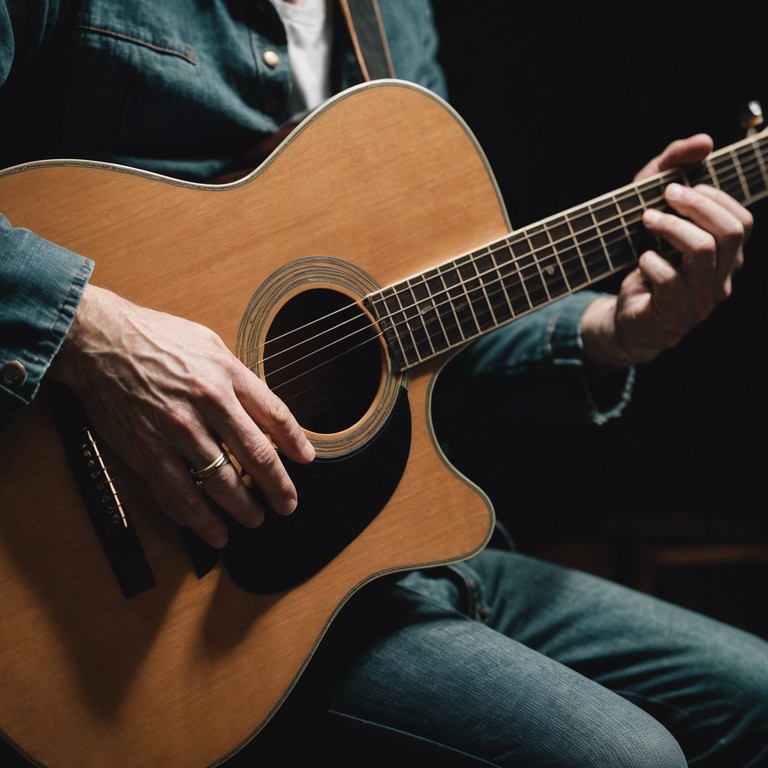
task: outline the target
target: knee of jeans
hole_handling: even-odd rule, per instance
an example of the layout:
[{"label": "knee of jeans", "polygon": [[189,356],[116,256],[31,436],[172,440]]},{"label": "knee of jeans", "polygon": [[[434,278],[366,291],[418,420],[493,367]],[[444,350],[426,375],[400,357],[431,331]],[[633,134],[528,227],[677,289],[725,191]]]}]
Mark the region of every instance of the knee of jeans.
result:
[{"label": "knee of jeans", "polygon": [[588,761],[590,768],[645,768],[686,768],[688,764],[681,746],[669,731],[657,721],[644,713],[630,722],[624,722],[620,728],[606,730],[604,742],[601,746],[593,745],[599,758],[594,755]]},{"label": "knee of jeans", "polygon": [[717,680],[719,684],[716,695],[721,711],[719,721],[730,732],[723,735],[726,740],[737,739],[752,739],[759,737],[764,747],[768,738],[768,645],[761,646],[762,654],[733,654],[730,659],[730,663],[719,669]]}]

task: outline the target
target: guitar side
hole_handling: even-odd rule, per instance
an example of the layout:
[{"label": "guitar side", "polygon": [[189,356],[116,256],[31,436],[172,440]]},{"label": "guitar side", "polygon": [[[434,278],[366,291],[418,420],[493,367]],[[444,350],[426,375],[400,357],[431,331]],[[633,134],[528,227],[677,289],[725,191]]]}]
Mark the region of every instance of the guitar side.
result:
[{"label": "guitar side", "polygon": [[[321,571],[293,589],[273,595],[252,595],[235,586],[221,565],[198,580],[174,530],[137,480],[124,468],[117,479],[123,504],[155,574],[156,586],[128,600],[122,596],[85,513],[44,394],[24,411],[0,442],[0,553],[2,599],[0,670],[7,693],[0,705],[0,726],[9,740],[45,766],[203,766],[217,763],[258,732],[290,692],[336,613],[356,589],[384,573],[464,559],[481,550],[491,533],[493,516],[488,500],[447,464],[434,440],[429,413],[431,387],[441,362],[432,360],[404,376],[411,413],[411,441],[407,464],[394,494],[372,523]],[[384,81],[347,92],[309,118],[260,168],[241,182],[218,187],[181,183],[144,173],[86,163],[42,163],[0,174],[0,208],[11,221],[95,260],[94,282],[141,304],[184,316],[213,328],[234,351],[243,315],[257,287],[286,264],[321,256],[352,263],[383,287],[503,235],[510,227],[486,159],[465,126],[442,101],[411,85]],[[315,433],[317,448],[340,439]]]}]

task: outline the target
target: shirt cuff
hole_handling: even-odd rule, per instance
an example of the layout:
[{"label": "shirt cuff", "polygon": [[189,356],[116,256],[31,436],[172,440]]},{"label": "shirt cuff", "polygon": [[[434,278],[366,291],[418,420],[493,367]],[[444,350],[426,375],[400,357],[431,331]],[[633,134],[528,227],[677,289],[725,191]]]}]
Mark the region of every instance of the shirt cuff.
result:
[{"label": "shirt cuff", "polygon": [[0,286],[3,296],[0,317],[0,429],[7,427],[20,410],[34,399],[43,377],[66,337],[93,269],[92,261],[47,241],[24,229],[14,229],[0,216],[0,249],[4,255],[0,267]]}]

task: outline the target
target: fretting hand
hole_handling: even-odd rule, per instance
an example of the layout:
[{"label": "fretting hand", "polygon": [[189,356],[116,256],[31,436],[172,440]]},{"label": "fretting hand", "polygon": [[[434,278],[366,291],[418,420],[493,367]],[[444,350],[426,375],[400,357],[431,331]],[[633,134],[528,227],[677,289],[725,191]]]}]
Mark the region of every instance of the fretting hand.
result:
[{"label": "fretting hand", "polygon": [[[643,253],[636,268],[623,281],[617,297],[601,297],[588,307],[582,319],[582,335],[586,355],[592,362],[605,365],[624,366],[651,360],[664,350],[673,347],[694,327],[709,316],[716,306],[731,294],[733,274],[743,265],[743,247],[753,227],[753,218],[749,211],[723,191],[702,184],[692,188],[672,183],[665,188],[665,199],[673,214],[650,209],[644,212],[643,223],[651,233],[663,239],[682,254],[678,268],[653,251]],[[712,139],[702,133],[686,139],[673,142],[637,174],[636,181],[677,166],[689,165],[702,161],[712,149]]]}]

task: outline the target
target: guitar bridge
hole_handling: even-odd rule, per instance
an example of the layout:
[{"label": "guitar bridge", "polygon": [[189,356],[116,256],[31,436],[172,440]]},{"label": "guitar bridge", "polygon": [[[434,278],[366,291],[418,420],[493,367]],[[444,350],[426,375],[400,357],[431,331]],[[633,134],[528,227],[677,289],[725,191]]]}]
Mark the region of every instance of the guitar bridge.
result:
[{"label": "guitar bridge", "polygon": [[131,524],[120,501],[113,479],[107,466],[96,435],[88,423],[80,402],[67,388],[61,385],[52,385],[53,413],[73,476],[90,519],[124,596],[130,598],[155,585],[155,579],[134,528]]}]

